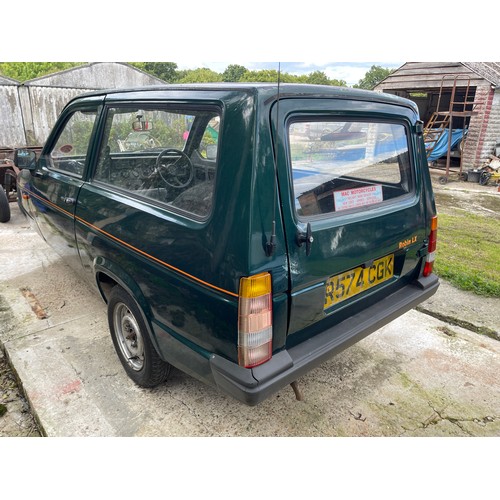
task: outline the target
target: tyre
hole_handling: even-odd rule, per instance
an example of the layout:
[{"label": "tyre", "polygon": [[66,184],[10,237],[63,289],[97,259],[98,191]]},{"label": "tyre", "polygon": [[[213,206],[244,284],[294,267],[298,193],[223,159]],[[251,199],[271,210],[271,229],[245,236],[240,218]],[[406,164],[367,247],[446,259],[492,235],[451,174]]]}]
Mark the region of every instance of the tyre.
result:
[{"label": "tyre", "polygon": [[9,221],[11,217],[11,214],[9,202],[6,194],[3,187],[0,184],[0,223],[4,223]]},{"label": "tyre", "polygon": [[108,303],[108,322],[114,346],[120,360],[128,376],[138,385],[142,387],[153,387],[164,382],[170,373],[171,365],[160,358],[150,340],[149,333],[138,305],[123,288],[116,286],[111,291]]},{"label": "tyre", "polygon": [[5,177],[4,175],[5,183],[5,189],[6,193],[10,193],[16,186],[16,175],[14,171],[9,169],[5,171]]}]

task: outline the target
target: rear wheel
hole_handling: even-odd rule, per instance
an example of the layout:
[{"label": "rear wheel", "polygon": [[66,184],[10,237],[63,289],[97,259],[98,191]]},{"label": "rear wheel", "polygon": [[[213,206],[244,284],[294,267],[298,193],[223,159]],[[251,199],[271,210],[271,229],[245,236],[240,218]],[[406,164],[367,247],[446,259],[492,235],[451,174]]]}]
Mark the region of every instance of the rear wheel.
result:
[{"label": "rear wheel", "polygon": [[153,387],[165,381],[170,373],[171,365],[161,359],[152,344],[139,307],[127,292],[119,286],[115,286],[111,291],[108,303],[108,322],[114,346],[122,364],[129,377],[138,385],[144,387]]},{"label": "rear wheel", "polygon": [[11,217],[11,215],[9,203],[8,199],[3,187],[0,184],[0,222],[4,223],[9,221]]}]

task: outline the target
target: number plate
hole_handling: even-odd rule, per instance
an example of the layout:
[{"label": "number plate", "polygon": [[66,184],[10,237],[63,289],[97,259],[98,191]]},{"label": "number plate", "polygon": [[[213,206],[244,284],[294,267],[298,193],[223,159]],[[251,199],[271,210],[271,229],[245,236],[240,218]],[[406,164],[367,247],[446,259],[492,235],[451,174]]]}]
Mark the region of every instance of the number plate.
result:
[{"label": "number plate", "polygon": [[330,277],[326,283],[326,289],[324,310],[375,286],[391,278],[394,274],[394,255],[391,254],[382,258],[375,260],[370,267],[357,267],[349,271]]}]

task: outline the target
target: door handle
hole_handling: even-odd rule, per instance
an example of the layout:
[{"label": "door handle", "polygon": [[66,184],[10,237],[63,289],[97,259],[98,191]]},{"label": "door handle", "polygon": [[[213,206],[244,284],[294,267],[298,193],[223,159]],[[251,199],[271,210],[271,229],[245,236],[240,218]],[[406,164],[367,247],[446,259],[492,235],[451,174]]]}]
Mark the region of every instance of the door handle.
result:
[{"label": "door handle", "polygon": [[76,199],[71,197],[61,197],[62,202],[68,205],[76,205]]},{"label": "door handle", "polygon": [[310,256],[311,246],[314,240],[314,237],[312,236],[312,232],[310,223],[307,223],[306,233],[304,233],[300,231],[298,231],[297,236],[297,243],[300,248],[304,242],[305,244],[306,242],[306,256]]}]

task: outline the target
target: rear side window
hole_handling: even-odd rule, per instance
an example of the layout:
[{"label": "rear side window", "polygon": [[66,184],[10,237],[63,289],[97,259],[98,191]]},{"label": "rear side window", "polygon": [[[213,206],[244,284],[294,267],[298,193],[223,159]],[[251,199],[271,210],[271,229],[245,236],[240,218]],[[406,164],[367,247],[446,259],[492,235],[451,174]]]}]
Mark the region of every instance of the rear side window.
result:
[{"label": "rear side window", "polygon": [[398,198],[409,194],[413,190],[407,131],[406,126],[397,123],[358,121],[293,121],[288,128],[289,150],[292,172],[295,207],[299,217],[311,217],[357,210],[367,210],[376,205],[392,202]]}]

